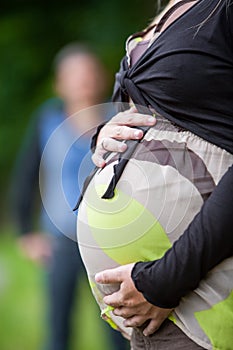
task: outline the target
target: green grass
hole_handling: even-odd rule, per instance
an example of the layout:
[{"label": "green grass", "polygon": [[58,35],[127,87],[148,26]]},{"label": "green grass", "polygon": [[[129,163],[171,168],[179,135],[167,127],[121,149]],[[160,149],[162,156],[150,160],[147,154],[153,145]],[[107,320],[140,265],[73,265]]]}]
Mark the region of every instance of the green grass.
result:
[{"label": "green grass", "polygon": [[[43,350],[45,342],[48,326],[46,322],[46,304],[47,306],[45,279],[46,275],[44,269],[28,260],[21,254],[17,244],[16,237],[11,233],[5,232],[9,230],[1,230],[0,235],[0,350]],[[106,327],[103,322],[99,317],[98,309],[92,296],[86,280],[84,280],[77,296],[77,300],[74,311],[74,318],[72,324],[71,341],[70,350],[102,350],[111,348],[106,332]]]}]

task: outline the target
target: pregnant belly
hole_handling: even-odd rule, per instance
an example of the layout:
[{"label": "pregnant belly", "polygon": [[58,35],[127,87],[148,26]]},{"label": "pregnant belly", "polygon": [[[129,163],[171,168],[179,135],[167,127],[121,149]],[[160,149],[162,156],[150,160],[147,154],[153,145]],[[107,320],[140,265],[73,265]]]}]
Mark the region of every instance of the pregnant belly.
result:
[{"label": "pregnant belly", "polygon": [[[103,270],[138,261],[148,261],[161,258],[171,245],[184,231],[195,215],[200,209],[206,196],[210,194],[215,184],[213,179],[203,159],[187,146],[190,141],[190,134],[178,134],[175,130],[167,131],[153,129],[147,135],[145,140],[138,146],[135,153],[128,163],[121,177],[116,186],[114,197],[110,199],[102,198],[113,176],[114,166],[118,161],[110,162],[96,173],[89,185],[79,208],[77,225],[78,241],[80,250],[87,272],[93,292],[102,310],[105,310],[106,306],[103,302],[103,296],[116,290],[120,286],[112,285],[96,285],[94,278],[96,273]],[[122,322],[111,313],[111,318],[122,331]],[[200,143],[195,146],[200,149]]]},{"label": "pregnant belly", "polygon": [[[79,208],[77,229],[79,246],[88,274],[93,275],[104,269],[137,261],[146,261],[161,258],[174,242],[183,232],[200,208],[205,198],[212,190],[214,186],[214,182],[203,160],[187,147],[187,143],[183,139],[170,141],[165,139],[159,140],[154,139],[161,137],[161,131],[154,134],[141,144],[134,155],[129,161],[121,177],[116,186],[114,197],[110,199],[102,198],[113,176],[114,166],[119,160],[110,161],[105,167],[97,172],[87,188],[84,198]],[[164,132],[168,139],[168,132]]]}]

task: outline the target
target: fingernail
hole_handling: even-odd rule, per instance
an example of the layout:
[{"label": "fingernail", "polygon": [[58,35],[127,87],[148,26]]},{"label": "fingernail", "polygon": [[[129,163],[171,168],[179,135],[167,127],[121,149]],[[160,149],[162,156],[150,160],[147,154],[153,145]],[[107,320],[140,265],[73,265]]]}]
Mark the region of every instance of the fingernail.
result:
[{"label": "fingernail", "polygon": [[107,296],[103,298],[104,303],[109,306],[110,306],[110,303]]},{"label": "fingernail", "polygon": [[104,168],[106,164],[107,163],[103,160],[98,160],[98,165],[97,166],[101,168]]},{"label": "fingernail", "polygon": [[100,282],[101,280],[101,274],[97,273],[95,276],[95,280],[96,282]]},{"label": "fingernail", "polygon": [[122,152],[126,150],[127,146],[125,143],[121,143],[119,146],[119,151]]},{"label": "fingernail", "polygon": [[154,124],[156,120],[155,117],[151,117],[153,116],[149,117],[147,121],[149,122],[147,123]]},{"label": "fingernail", "polygon": [[134,133],[134,137],[137,138],[143,137],[142,136],[142,131],[140,130],[136,130]]}]

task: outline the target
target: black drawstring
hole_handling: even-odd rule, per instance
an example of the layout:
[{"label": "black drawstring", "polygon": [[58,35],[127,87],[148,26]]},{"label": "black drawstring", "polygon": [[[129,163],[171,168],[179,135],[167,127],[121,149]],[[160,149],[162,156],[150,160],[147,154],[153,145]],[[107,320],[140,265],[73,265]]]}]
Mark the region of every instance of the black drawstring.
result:
[{"label": "black drawstring", "polygon": [[114,197],[114,191],[117,184],[119,180],[126,165],[131,157],[132,154],[137,146],[139,140],[129,140],[125,143],[127,144],[127,148],[126,150],[121,156],[118,163],[114,165],[113,170],[114,168],[114,174],[110,182],[106,191],[101,198],[105,199],[109,199]]},{"label": "black drawstring", "polygon": [[83,185],[81,193],[78,199],[77,203],[74,208],[73,211],[76,211],[79,207],[80,204],[82,200],[86,190],[90,182],[96,173],[99,168],[97,167],[95,167],[92,171],[86,178]]},{"label": "black drawstring", "polygon": [[[114,192],[117,184],[122,174],[124,169],[136,148],[138,144],[141,140],[127,140],[126,143],[127,144],[127,148],[125,152],[121,154],[118,164],[114,164],[114,174],[109,184],[107,189],[101,198],[105,199],[109,199],[114,197]],[[81,194],[75,207],[73,210],[74,211],[78,209],[81,202],[88,186],[94,176],[100,168],[99,167],[95,167],[91,173],[87,177],[85,181],[82,189]],[[139,129],[143,130],[144,136],[150,127],[142,127],[138,128],[137,126],[137,129]],[[110,153],[109,151],[105,156],[106,159]]]}]

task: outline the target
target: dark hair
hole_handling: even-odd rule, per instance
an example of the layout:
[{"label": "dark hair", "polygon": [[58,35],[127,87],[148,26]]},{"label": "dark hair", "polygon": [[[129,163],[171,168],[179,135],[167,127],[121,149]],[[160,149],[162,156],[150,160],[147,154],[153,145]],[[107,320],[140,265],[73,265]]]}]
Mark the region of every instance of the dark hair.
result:
[{"label": "dark hair", "polygon": [[197,33],[196,31],[195,35],[198,34],[199,31],[206,22],[216,13],[219,7],[223,1],[225,1],[226,5],[226,10],[228,10],[227,8],[229,7],[232,2],[232,0],[223,0],[219,0],[214,8],[207,16],[202,22],[197,25]]}]

